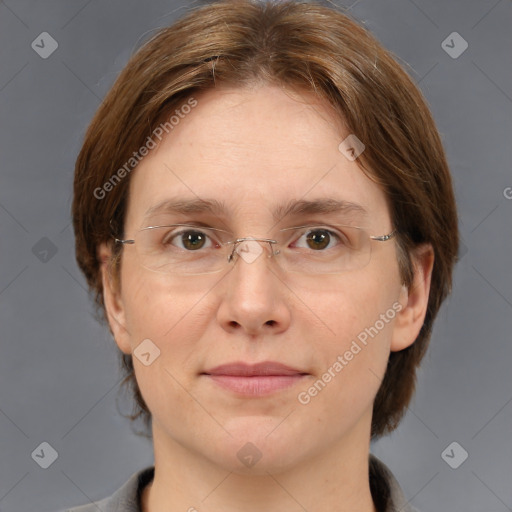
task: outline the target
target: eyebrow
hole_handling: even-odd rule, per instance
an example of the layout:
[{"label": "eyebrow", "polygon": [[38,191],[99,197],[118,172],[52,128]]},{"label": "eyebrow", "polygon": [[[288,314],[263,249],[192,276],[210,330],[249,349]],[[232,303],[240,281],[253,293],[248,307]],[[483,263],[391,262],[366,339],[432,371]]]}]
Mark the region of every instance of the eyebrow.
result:
[{"label": "eyebrow", "polygon": [[[272,212],[273,218],[277,222],[288,216],[293,216],[317,214],[331,214],[338,213],[355,215],[361,217],[366,217],[368,214],[367,210],[360,204],[349,201],[333,198],[323,198],[311,200],[292,200],[285,204],[277,206]],[[213,199],[167,199],[149,208],[145,214],[145,218],[160,214],[211,214],[221,217],[227,215],[227,209],[224,202]]]}]

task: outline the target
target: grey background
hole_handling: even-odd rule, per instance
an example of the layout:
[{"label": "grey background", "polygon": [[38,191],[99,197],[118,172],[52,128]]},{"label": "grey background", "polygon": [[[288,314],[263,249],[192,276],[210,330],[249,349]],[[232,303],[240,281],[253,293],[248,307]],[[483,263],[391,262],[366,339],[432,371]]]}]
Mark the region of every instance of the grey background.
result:
[{"label": "grey background", "polygon": [[[73,166],[88,122],[135,47],[155,29],[168,24],[184,12],[185,2],[120,0],[48,1],[9,0],[0,2],[0,116],[1,122],[0,259],[0,512],[48,512],[111,495],[134,472],[153,463],[151,443],[134,435],[128,421],[117,414],[116,401],[119,379],[115,345],[108,332],[95,322],[83,279],[74,261],[74,242],[70,219]],[[390,436],[372,445],[372,451],[391,468],[412,504],[423,512],[446,510],[500,512],[512,509],[512,381],[511,377],[512,275],[510,270],[512,237],[512,181],[511,165],[512,101],[512,2],[505,0],[476,1],[364,0],[345,4],[393,52],[407,64],[431,106],[449,158],[457,196],[463,247],[455,274],[454,293],[444,305],[437,322],[428,355],[419,374],[417,394],[402,425]],[[58,459],[46,470],[38,466],[30,454],[45,440],[58,452]],[[455,440],[470,454],[458,469],[451,469],[440,454]],[[49,32],[60,46],[44,60],[30,46],[43,31]],[[455,30],[468,42],[468,49],[455,60],[440,45]],[[458,447],[453,453],[452,460],[461,456]]]}]

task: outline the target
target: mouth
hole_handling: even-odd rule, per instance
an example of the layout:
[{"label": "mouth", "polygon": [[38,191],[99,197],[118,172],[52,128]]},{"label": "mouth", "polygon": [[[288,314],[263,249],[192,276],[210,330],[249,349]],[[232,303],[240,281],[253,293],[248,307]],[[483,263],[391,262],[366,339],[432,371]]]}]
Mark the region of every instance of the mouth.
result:
[{"label": "mouth", "polygon": [[278,392],[295,385],[309,374],[301,370],[277,362],[267,361],[255,364],[250,364],[239,362],[217,366],[200,374],[210,379],[214,383],[224,389],[239,395],[250,396],[263,396]]}]

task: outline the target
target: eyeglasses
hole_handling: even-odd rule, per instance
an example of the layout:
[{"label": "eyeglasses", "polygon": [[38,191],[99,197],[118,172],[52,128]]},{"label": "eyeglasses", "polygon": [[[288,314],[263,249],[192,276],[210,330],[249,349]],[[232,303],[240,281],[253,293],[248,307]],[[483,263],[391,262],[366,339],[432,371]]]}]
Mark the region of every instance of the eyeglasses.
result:
[{"label": "eyeglasses", "polygon": [[[146,227],[136,232],[134,239],[121,239],[113,237],[116,243],[125,245],[134,244],[138,259],[143,267],[152,271],[167,274],[192,275],[210,274],[222,271],[238,258],[242,258],[246,263],[252,263],[257,260],[266,247],[269,259],[279,255],[276,260],[281,268],[288,272],[294,272],[308,274],[337,274],[362,268],[370,262],[372,248],[372,241],[385,242],[396,236],[396,230],[384,236],[370,236],[363,228],[344,225],[317,226],[313,225],[281,229],[279,240],[252,237],[238,238],[232,241],[233,234],[225,230],[192,224],[171,224]],[[279,245],[281,249],[274,249]]]}]

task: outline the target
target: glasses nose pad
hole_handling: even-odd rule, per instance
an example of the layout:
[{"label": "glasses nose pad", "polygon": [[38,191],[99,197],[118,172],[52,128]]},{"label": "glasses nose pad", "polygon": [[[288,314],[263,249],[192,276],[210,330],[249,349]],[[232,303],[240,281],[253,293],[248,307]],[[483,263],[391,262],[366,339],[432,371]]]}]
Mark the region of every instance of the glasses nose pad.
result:
[{"label": "glasses nose pad", "polygon": [[239,240],[235,242],[233,250],[228,257],[228,262],[232,261],[236,252],[246,263],[250,264],[258,259],[264,251],[262,244],[264,243],[268,243],[271,250],[270,258],[281,251],[274,251],[272,245],[275,242],[270,242],[266,240],[248,239],[243,240]]}]

